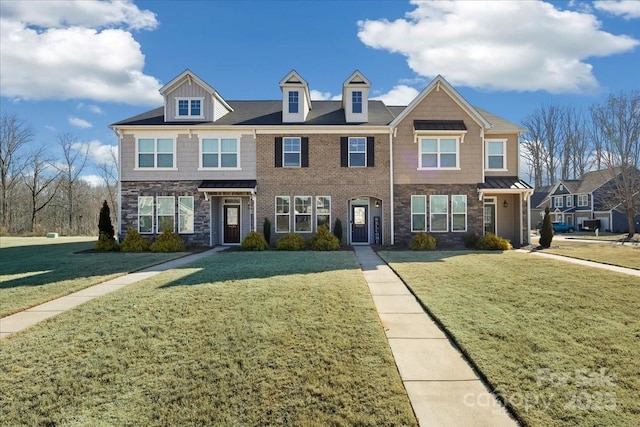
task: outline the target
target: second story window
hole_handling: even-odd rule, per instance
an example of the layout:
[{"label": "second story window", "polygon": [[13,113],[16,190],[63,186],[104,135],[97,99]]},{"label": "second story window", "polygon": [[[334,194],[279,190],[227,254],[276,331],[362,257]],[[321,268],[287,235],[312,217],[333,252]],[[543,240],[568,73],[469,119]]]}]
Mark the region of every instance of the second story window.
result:
[{"label": "second story window", "polygon": [[299,111],[299,95],[298,91],[289,91],[288,97],[289,113],[298,113]]},{"label": "second story window", "polygon": [[366,150],[366,138],[362,137],[349,137],[349,167],[366,167],[366,157],[367,159]]},{"label": "second story window", "polygon": [[355,91],[353,92],[352,93],[352,113],[362,113],[362,91]]},{"label": "second story window", "polygon": [[175,166],[174,161],[175,160],[173,139],[158,138],[160,139],[139,139],[137,143],[137,168],[174,168]]},{"label": "second story window", "polygon": [[563,196],[554,196],[554,207],[558,208],[562,208],[563,206]]},{"label": "second story window", "polygon": [[588,206],[588,195],[586,194],[579,194],[577,197],[577,204],[579,207],[583,207]]},{"label": "second story window", "polygon": [[237,139],[231,138],[203,138],[201,145],[201,168],[238,168],[238,143]]},{"label": "second story window", "polygon": [[301,138],[297,137],[284,137],[283,140],[283,167],[301,167]]},{"label": "second story window", "polygon": [[502,170],[506,169],[506,154],[506,140],[487,140],[486,151],[487,155],[486,160],[486,170]]},{"label": "second story window", "polygon": [[195,99],[189,98],[176,98],[177,106],[177,118],[202,118],[202,99],[200,98]]},{"label": "second story window", "polygon": [[458,138],[443,137],[443,138],[434,137],[432,138],[421,138],[419,146],[420,153],[419,160],[419,169],[455,169],[459,167],[458,154]]},{"label": "second story window", "polygon": [[574,196],[570,195],[566,197],[566,207],[572,207],[573,203],[573,197]]}]

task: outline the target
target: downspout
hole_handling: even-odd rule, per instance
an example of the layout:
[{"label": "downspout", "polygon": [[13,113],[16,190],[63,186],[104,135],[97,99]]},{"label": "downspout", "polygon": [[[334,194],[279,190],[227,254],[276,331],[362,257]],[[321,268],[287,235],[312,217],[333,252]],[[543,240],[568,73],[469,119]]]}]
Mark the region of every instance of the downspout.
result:
[{"label": "downspout", "polygon": [[122,153],[121,141],[122,137],[122,133],[120,129],[116,128],[114,130],[118,140],[118,166],[117,164],[118,178],[117,192],[118,206],[117,214],[118,232],[116,238],[119,242],[122,230],[121,213],[122,209],[121,186],[121,167],[122,163],[121,159]]},{"label": "downspout", "polygon": [[256,195],[255,191],[252,191],[251,197],[251,201],[253,210],[253,231],[257,231],[257,212],[256,199]]},{"label": "downspout", "polygon": [[394,217],[394,191],[393,187],[394,183],[394,171],[393,148],[393,137],[397,130],[397,128],[390,129],[389,133],[390,165],[390,204],[389,202],[390,210],[390,244],[394,246],[395,242]]}]

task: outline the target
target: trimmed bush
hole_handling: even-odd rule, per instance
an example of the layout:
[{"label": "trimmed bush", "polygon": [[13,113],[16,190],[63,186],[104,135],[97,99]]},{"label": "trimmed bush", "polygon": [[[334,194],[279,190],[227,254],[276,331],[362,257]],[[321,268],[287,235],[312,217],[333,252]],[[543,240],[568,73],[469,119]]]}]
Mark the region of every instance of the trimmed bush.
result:
[{"label": "trimmed bush", "polygon": [[464,246],[467,248],[473,249],[477,247],[478,239],[479,241],[480,237],[476,232],[468,231],[463,234],[462,238]]},{"label": "trimmed bush", "polygon": [[492,233],[487,233],[479,239],[477,244],[477,248],[481,250],[507,250],[512,249],[512,247],[509,240],[499,237]]},{"label": "trimmed bush", "polygon": [[436,241],[435,237],[434,237],[429,234],[424,232],[420,232],[414,236],[409,244],[409,249],[414,250],[436,250]]},{"label": "trimmed bush", "polygon": [[262,251],[268,249],[268,245],[266,240],[264,236],[258,232],[252,231],[247,234],[243,240],[241,244],[241,249],[247,251]]},{"label": "trimmed bush", "polygon": [[539,245],[543,248],[549,248],[551,245],[553,237],[553,228],[551,218],[549,208],[548,204],[545,208],[545,213],[542,225],[540,232]]},{"label": "trimmed bush", "polygon": [[263,227],[263,234],[264,238],[267,243],[267,245],[269,245],[271,234],[271,221],[266,217],[264,218]]},{"label": "trimmed bush", "polygon": [[118,251],[119,249],[118,243],[105,232],[100,232],[100,236],[98,242],[94,246],[94,250],[102,252],[114,251]]},{"label": "trimmed bush", "polygon": [[107,234],[110,239],[115,240],[115,231],[111,221],[110,214],[110,209],[106,200],[104,200],[103,204],[100,210],[98,228],[99,226],[99,236],[103,233]]},{"label": "trimmed bush", "polygon": [[334,224],[333,233],[338,239],[341,244],[342,241],[343,233],[343,229],[342,224],[340,218],[336,219]]},{"label": "trimmed bush", "polygon": [[296,251],[305,250],[306,246],[306,243],[303,237],[296,233],[288,233],[279,240],[278,241],[276,247],[277,250],[281,250]]},{"label": "trimmed bush", "polygon": [[328,227],[326,224],[322,224],[312,236],[310,240],[310,247],[312,250],[323,251],[334,251],[340,249],[340,243],[339,239],[330,232]]},{"label": "trimmed bush", "polygon": [[137,230],[129,227],[127,234],[121,243],[120,250],[124,252],[145,252],[150,250],[150,242],[139,234]]},{"label": "trimmed bush", "polygon": [[185,245],[182,239],[178,235],[171,231],[165,230],[157,238],[150,246],[150,250],[153,252],[181,252],[186,250]]}]

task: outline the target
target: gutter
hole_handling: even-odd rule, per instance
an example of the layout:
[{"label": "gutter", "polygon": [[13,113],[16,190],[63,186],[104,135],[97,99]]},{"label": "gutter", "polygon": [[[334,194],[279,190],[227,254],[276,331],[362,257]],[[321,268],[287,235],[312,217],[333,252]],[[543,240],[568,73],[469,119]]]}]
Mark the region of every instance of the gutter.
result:
[{"label": "gutter", "polygon": [[394,181],[394,173],[393,146],[393,136],[395,135],[397,128],[389,128],[389,146],[390,152],[389,156],[390,160],[390,192],[389,190],[390,198],[390,244],[395,245],[394,215],[394,191],[393,187]]}]

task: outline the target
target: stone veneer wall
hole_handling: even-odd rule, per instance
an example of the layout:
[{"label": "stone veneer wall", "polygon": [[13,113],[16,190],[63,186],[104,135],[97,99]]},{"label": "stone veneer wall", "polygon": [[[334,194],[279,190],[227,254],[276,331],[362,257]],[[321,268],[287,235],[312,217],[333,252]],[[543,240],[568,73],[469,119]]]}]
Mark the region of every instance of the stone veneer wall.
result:
[{"label": "stone veneer wall", "polygon": [[[395,184],[394,189],[394,195],[395,245],[406,247],[416,233],[411,232],[411,195],[427,195],[427,225],[430,208],[428,196],[433,195],[467,195],[467,231],[476,232],[482,236],[483,230],[483,202],[479,199],[476,185],[464,184],[437,185],[431,184],[411,184],[401,185]],[[463,247],[463,239],[464,232],[434,232],[426,231],[437,239],[438,248],[455,247]],[[449,228],[451,225],[451,212],[449,212]]]},{"label": "stone veneer wall", "polygon": [[[121,182],[121,220],[120,229],[118,234],[120,239],[125,238],[128,228],[138,229],[138,196],[172,196],[176,197],[176,225],[177,223],[177,196],[194,196],[194,234],[179,234],[187,246],[210,246],[210,202],[205,200],[203,194],[196,191],[201,181],[169,181],[157,182],[139,181],[137,182]],[[151,234],[142,234],[147,238],[156,236]]]}]

